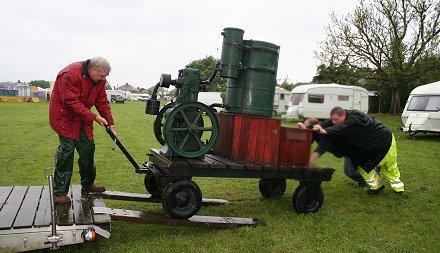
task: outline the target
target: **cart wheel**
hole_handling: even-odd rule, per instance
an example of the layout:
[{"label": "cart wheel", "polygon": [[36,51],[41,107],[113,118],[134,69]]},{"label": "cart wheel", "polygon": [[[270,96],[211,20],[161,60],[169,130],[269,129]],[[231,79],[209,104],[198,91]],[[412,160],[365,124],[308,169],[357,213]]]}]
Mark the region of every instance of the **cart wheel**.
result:
[{"label": "cart wheel", "polygon": [[144,180],[144,185],[147,191],[151,194],[153,198],[157,198],[160,199],[165,188],[168,184],[172,181],[171,178],[164,176],[159,176],[150,174],[146,174]]},{"label": "cart wheel", "polygon": [[286,189],[286,180],[284,179],[265,179],[261,178],[259,182],[259,188],[260,192],[265,198],[280,197],[283,195]]},{"label": "cart wheel", "polygon": [[166,187],[163,193],[162,198],[162,204],[165,212],[168,216],[172,218],[185,219],[190,217],[197,213],[201,206],[202,202],[202,194],[200,189],[196,183],[191,180],[187,179],[181,179],[170,184]]},{"label": "cart wheel", "polygon": [[296,189],[293,195],[292,199],[292,203],[294,208],[297,213],[301,213],[305,214],[317,212],[322,206],[324,201],[324,194],[321,186],[317,187],[308,187],[304,184],[300,184]]}]

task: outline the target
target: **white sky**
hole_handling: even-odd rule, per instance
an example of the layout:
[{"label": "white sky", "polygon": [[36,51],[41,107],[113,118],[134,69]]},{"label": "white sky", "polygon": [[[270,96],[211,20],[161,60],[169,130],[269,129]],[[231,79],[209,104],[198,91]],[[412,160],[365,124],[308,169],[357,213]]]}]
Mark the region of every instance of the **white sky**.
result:
[{"label": "white sky", "polygon": [[136,87],[150,87],[159,81],[161,73],[169,73],[175,78],[178,70],[183,68],[192,61],[211,55],[220,59],[223,38],[220,34],[225,27],[234,27],[244,29],[244,39],[261,40],[280,45],[278,79],[289,78],[290,82],[310,81],[316,73],[316,68],[319,63],[314,57],[314,51],[319,50],[319,42],[325,39],[325,28],[330,22],[330,15],[333,11],[340,15],[353,11],[358,0],[322,0],[308,1],[286,0],[222,0],[218,1],[204,0],[158,0],[154,1],[128,0],[0,0],[0,81],[9,81],[54,80],[58,71],[70,63],[98,56],[107,58],[112,66],[112,71],[108,79],[113,87],[128,83]]}]

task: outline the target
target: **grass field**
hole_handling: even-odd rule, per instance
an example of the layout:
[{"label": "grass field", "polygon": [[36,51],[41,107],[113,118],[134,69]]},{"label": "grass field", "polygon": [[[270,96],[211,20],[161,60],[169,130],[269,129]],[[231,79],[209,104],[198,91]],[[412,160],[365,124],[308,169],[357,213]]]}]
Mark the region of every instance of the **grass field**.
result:
[{"label": "grass field", "polygon": [[[326,200],[320,211],[311,215],[299,215],[293,211],[291,201],[292,193],[299,183],[293,179],[288,181],[286,193],[281,199],[265,200],[259,193],[257,179],[195,178],[205,197],[226,199],[234,203],[226,206],[202,207],[198,214],[218,216],[253,217],[264,220],[268,225],[254,228],[222,229],[181,227],[120,223],[113,223],[111,240],[100,238],[96,242],[64,247],[60,252],[345,252],[440,252],[440,163],[439,159],[440,143],[437,135],[422,135],[415,140],[409,140],[406,135],[397,131],[400,121],[399,117],[372,115],[386,124],[394,131],[398,146],[399,166],[407,193],[406,197],[396,196],[388,186],[379,196],[368,196],[365,191],[343,175],[342,160],[327,154],[318,160],[318,164],[337,169],[331,181],[322,183]],[[0,103],[0,186],[17,185],[46,185],[45,169],[54,167],[54,150],[58,144],[58,137],[51,129],[48,122],[48,102],[34,103]],[[112,151],[112,142],[103,128],[95,124],[97,183],[105,185],[109,190],[145,193],[143,175],[137,174],[120,150]],[[139,164],[146,159],[149,148],[159,147],[152,131],[153,116],[144,114],[144,103],[134,102],[123,104],[111,104],[120,140]],[[162,212],[162,206],[158,204],[137,203],[107,200],[107,206],[136,210]],[[75,163],[72,184],[79,184],[78,168]]]}]

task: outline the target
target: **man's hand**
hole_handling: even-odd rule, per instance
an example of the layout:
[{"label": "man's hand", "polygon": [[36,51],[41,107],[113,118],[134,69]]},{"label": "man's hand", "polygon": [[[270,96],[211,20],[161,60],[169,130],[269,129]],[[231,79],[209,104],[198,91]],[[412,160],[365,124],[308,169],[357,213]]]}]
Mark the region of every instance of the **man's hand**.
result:
[{"label": "man's hand", "polygon": [[95,121],[101,125],[104,126],[104,125],[108,125],[108,123],[106,119],[100,116],[96,116]]},{"label": "man's hand", "polygon": [[313,126],[313,131],[318,132],[320,134],[327,134],[326,130],[322,128],[322,126],[318,124]]},{"label": "man's hand", "polygon": [[114,125],[110,125],[109,128],[116,137],[117,138],[118,138],[115,128],[115,126]]}]

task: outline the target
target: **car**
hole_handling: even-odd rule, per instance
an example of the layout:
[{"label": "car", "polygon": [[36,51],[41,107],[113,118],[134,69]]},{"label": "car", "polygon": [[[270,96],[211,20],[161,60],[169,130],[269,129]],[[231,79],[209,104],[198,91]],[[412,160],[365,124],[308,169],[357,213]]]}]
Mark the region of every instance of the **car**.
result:
[{"label": "car", "polygon": [[138,96],[138,100],[145,102],[151,97],[147,94],[146,95],[142,94]]},{"label": "car", "polygon": [[111,95],[111,102],[120,103],[125,103],[125,100],[123,96],[121,95]]}]

